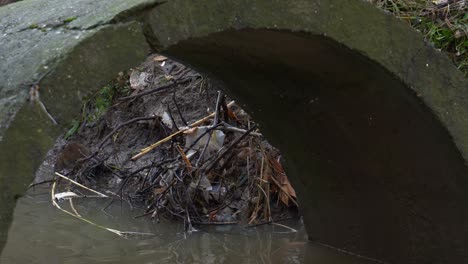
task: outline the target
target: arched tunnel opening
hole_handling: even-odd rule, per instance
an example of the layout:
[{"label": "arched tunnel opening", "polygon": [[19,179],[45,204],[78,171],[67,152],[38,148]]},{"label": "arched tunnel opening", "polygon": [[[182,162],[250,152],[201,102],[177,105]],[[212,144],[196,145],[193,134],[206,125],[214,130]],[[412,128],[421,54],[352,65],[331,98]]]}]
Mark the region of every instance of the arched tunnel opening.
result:
[{"label": "arched tunnel opening", "polygon": [[287,170],[298,193],[310,239],[373,258],[398,263],[421,263],[427,260],[443,262],[452,257],[457,258],[443,248],[459,248],[467,231],[458,229],[463,224],[467,198],[462,186],[467,184],[467,171],[462,158],[446,130],[413,91],[382,67],[359,54],[323,36],[270,30],[230,30],[180,42],[166,50],[167,54],[209,74],[221,83],[232,96],[238,99],[262,126],[262,130],[273,144],[280,148],[285,157]]},{"label": "arched tunnel opening", "polygon": [[[129,15],[116,16],[108,22],[81,28],[81,24],[71,30],[80,30],[76,43],[60,41],[72,39],[72,35],[54,34],[62,37],[48,46],[24,43],[38,49],[66,46],[66,53],[58,59],[48,52],[41,53],[33,60],[41,60],[43,55],[55,70],[42,81],[41,98],[51,113],[60,123],[77,111],[84,93],[108,81],[117,64],[128,65],[145,50],[130,50],[137,42],[163,53],[208,75],[217,82],[260,123],[262,132],[283,154],[288,175],[296,189],[310,240],[343,250],[390,263],[464,263],[467,259],[467,170],[465,165],[466,149],[463,100],[464,82],[449,70],[438,75],[437,68],[447,63],[430,48],[418,44],[402,50],[402,40],[420,41],[413,32],[360,2],[352,3],[348,9],[313,1],[255,2],[249,10],[236,2],[203,1],[193,4],[189,1],[174,1],[159,5],[147,5],[149,17],[142,18],[147,30],[143,36],[140,22],[134,22],[131,14],[141,12],[132,10]],[[21,104],[9,130],[0,136],[0,150],[16,148],[23,152],[0,156],[0,184],[11,183],[2,194],[0,225],[8,227],[11,215],[11,205],[25,188],[25,180],[36,168],[45,152],[59,132],[43,121],[48,117],[33,115],[37,109]],[[356,37],[364,31],[359,15],[369,13],[369,36],[385,27],[387,31],[376,37]],[[18,79],[18,72],[2,69],[10,79]],[[14,41],[6,41],[7,46],[19,54]],[[43,61],[33,69],[21,66],[35,73],[44,65]],[[14,172],[19,176],[13,179],[9,178]],[[7,235],[0,234],[1,243]]]}]

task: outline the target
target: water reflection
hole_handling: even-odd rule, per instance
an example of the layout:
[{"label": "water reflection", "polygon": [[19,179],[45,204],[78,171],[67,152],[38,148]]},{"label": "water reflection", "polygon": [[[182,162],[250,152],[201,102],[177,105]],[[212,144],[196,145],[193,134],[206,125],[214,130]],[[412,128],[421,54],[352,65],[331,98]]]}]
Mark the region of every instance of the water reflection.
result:
[{"label": "water reflection", "polygon": [[67,263],[71,264],[80,263],[247,263],[353,263],[360,264],[369,262],[322,247],[307,242],[304,228],[299,221],[284,223],[297,229],[298,233],[293,233],[281,227],[275,226],[263,226],[250,229],[243,229],[233,226],[200,226],[200,231],[189,235],[184,233],[180,224],[156,223],[143,219],[132,219],[139,213],[134,211],[128,214],[128,207],[114,206],[107,215],[100,210],[106,202],[102,200],[88,200],[85,204],[77,202],[76,207],[83,216],[108,227],[125,231],[148,232],[155,234],[154,236],[136,236],[129,239],[123,239],[111,233],[86,224],[63,213],[52,207],[49,201],[49,194],[43,190],[41,194],[30,195],[19,200],[15,211],[13,224],[9,232],[9,239],[1,257],[1,263]]}]

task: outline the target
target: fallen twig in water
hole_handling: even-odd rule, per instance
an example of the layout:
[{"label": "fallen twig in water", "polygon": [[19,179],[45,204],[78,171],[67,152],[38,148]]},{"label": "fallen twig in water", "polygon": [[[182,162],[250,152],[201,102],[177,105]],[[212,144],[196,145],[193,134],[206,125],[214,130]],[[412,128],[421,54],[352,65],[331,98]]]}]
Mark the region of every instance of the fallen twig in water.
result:
[{"label": "fallen twig in water", "polygon": [[[99,192],[89,188],[67,177],[57,172],[55,172],[55,176],[56,175],[78,186],[82,188],[92,192],[99,195],[99,196],[103,197],[108,198],[108,196]],[[55,182],[54,183],[55,185]]]},{"label": "fallen twig in water", "polygon": [[47,180],[35,183],[31,183],[28,187],[28,190],[35,187],[36,186],[47,183],[51,183],[55,182],[55,179],[51,179],[53,180]]},{"label": "fallen twig in water", "polygon": [[[51,201],[53,205],[61,211],[73,217],[92,225],[101,229],[103,229],[115,234],[121,237],[126,238],[126,235],[155,235],[151,233],[143,233],[135,232],[121,231],[114,229],[108,228],[95,223],[83,217],[77,213],[76,214],[66,210],[61,207],[57,202],[55,198],[55,189],[57,184],[58,183],[54,182],[51,189]],[[76,211],[73,206],[72,208],[76,213]],[[86,188],[84,188],[90,190],[92,189]],[[62,177],[63,175],[62,176],[58,175],[58,176]],[[67,179],[69,178],[64,177]]]},{"label": "fallen twig in water", "polygon": [[290,231],[295,233],[298,232],[296,229],[289,227],[288,226],[273,222],[270,224],[274,225],[290,230]]}]

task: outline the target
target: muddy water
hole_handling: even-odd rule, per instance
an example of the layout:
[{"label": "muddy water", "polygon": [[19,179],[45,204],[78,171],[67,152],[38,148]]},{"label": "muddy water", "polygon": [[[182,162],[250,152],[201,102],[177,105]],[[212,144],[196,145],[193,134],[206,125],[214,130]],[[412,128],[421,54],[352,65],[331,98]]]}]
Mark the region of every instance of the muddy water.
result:
[{"label": "muddy water", "polygon": [[184,233],[182,224],[156,223],[143,219],[132,219],[140,212],[124,204],[117,204],[104,213],[100,210],[108,201],[90,198],[85,201],[76,201],[75,207],[84,217],[107,227],[124,231],[147,232],[155,235],[138,235],[126,239],[73,218],[51,206],[48,189],[37,190],[33,193],[19,199],[14,216],[14,221],[9,232],[9,239],[1,257],[1,263],[148,263],[323,263],[371,263],[359,258],[334,251],[330,249],[307,242],[305,231],[300,221],[282,222],[298,231],[294,232],[278,226],[264,226],[248,229],[231,226],[198,226],[199,231],[191,234]]}]

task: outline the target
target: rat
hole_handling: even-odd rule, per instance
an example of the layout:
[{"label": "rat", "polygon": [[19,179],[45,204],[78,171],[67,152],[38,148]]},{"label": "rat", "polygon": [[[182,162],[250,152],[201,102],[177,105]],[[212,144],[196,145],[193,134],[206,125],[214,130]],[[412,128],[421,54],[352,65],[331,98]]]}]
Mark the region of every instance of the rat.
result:
[{"label": "rat", "polygon": [[68,144],[63,148],[61,152],[57,158],[54,169],[57,173],[64,170],[71,170],[78,164],[80,160],[87,157],[91,155],[91,151],[85,146],[77,142],[73,142]]}]

